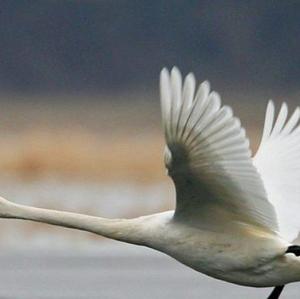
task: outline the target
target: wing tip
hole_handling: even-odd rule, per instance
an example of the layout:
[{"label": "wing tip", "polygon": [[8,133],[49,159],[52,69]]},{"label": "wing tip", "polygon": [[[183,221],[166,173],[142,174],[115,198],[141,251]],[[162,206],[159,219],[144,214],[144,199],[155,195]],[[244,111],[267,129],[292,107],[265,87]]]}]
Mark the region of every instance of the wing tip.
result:
[{"label": "wing tip", "polygon": [[287,114],[288,110],[288,106],[286,102],[284,101],[283,100],[281,107],[281,109],[285,110]]},{"label": "wing tip", "polygon": [[270,100],[269,98],[267,106],[273,106],[274,108],[275,104],[274,106],[274,102],[271,98]]},{"label": "wing tip", "polygon": [[262,138],[258,150],[259,151],[261,147],[266,141],[270,136],[272,132],[274,123],[274,119],[275,109],[274,101],[271,99],[269,99],[266,110],[265,116],[265,120],[264,125]]},{"label": "wing tip", "polygon": [[169,85],[170,79],[170,77],[168,69],[165,67],[161,70],[160,75],[160,85],[161,99],[165,98],[164,97],[165,91],[170,89]]},{"label": "wing tip", "polygon": [[171,70],[171,77],[177,77],[175,78],[181,77],[181,73],[178,67],[177,66],[173,66]]},{"label": "wing tip", "polygon": [[167,67],[163,67],[161,71],[160,72],[160,77],[166,76],[169,75],[169,71]]},{"label": "wing tip", "polygon": [[201,87],[202,85],[204,89],[205,87],[206,91],[207,89],[209,93],[210,89],[210,82],[208,80],[204,80],[200,85]]},{"label": "wing tip", "polygon": [[193,72],[191,72],[187,74],[185,78],[186,81],[191,81],[196,82],[196,80],[195,76]]}]

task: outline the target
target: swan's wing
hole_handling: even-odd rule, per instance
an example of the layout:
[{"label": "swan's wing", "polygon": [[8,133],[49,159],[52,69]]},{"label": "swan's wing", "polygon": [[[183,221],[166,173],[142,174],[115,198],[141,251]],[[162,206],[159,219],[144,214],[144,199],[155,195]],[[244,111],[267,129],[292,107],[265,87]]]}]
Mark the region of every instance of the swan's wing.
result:
[{"label": "swan's wing", "polygon": [[277,118],[274,124],[274,105],[272,101],[269,101],[266,112],[266,116],[262,140],[258,150],[254,158],[254,163],[258,170],[263,180],[269,201],[274,205],[278,221],[280,234],[286,239],[290,241],[294,240],[297,236],[300,230],[300,137],[300,128],[298,124],[300,117],[300,111],[298,107],[288,120],[288,110],[287,105],[283,102]]},{"label": "swan's wing", "polygon": [[181,75],[177,68],[173,68],[170,75],[166,69],[162,69],[160,81],[162,117],[166,141],[165,160],[166,167],[175,184],[177,196],[174,218],[193,221],[205,225],[210,229],[212,225],[224,226],[230,223],[240,222],[259,226],[269,231],[277,232],[277,224],[273,206],[268,202],[261,179],[252,163],[248,140],[245,136],[245,130],[241,128],[239,119],[234,117],[231,108],[221,105],[219,94],[209,91],[209,82],[203,82],[195,93],[195,79],[191,73],[186,77],[182,86]]}]

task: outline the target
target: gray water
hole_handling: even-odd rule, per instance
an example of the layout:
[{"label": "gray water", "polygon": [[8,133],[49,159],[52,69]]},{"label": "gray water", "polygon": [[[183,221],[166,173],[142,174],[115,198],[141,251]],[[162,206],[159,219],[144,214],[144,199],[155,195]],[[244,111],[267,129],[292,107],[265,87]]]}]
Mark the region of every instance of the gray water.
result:
[{"label": "gray water", "polygon": [[[152,298],[165,299],[169,298],[176,299],[186,298],[193,299],[227,298],[234,299],[266,298],[272,289],[257,289],[236,286],[207,277],[181,264],[167,256],[146,248],[105,240],[87,233],[40,224],[14,220],[0,219],[0,299],[82,299],[104,298],[115,299],[119,298],[144,299]],[[172,206],[171,195],[167,186],[158,185],[148,186],[141,186],[134,184],[123,183],[111,185],[102,185],[83,182],[76,182],[53,180],[48,179],[32,182],[25,182],[14,180],[0,180],[1,195],[20,203],[80,212],[110,217],[134,216],[156,212]],[[300,290],[300,282],[286,286],[282,298],[299,298]]]},{"label": "gray water", "polygon": [[[215,280],[194,271],[182,265],[165,255],[146,249],[128,245],[116,244],[112,246],[104,244],[103,248],[99,248],[98,252],[28,252],[0,253],[0,298],[23,299],[47,299],[62,298],[67,299],[108,298],[112,299],[123,298],[139,299],[144,298],[179,299],[186,298],[193,299],[228,298],[233,299],[250,298],[266,298],[271,290],[241,287]],[[283,298],[299,298],[300,284],[291,284],[285,288]]]}]

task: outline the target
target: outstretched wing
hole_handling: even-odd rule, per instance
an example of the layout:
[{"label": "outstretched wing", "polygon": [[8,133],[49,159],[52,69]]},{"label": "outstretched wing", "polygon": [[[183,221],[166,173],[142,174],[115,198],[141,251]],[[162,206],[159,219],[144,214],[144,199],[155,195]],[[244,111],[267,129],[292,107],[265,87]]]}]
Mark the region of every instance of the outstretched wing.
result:
[{"label": "outstretched wing", "polygon": [[203,82],[195,93],[195,80],[193,74],[187,75],[182,86],[181,74],[177,68],[173,68],[170,75],[167,69],[162,69],[160,81],[162,117],[166,141],[165,162],[168,172],[175,184],[177,196],[176,203],[175,218],[199,223],[211,229],[214,224],[218,228],[238,222],[255,225],[273,232],[277,231],[277,224],[273,206],[268,202],[262,182],[252,162],[248,139],[245,135],[245,130],[241,127],[239,119],[234,117],[231,109],[226,106],[221,106],[220,96],[215,92],[210,92],[208,82]]},{"label": "outstretched wing", "polygon": [[283,102],[277,118],[274,124],[274,114],[275,110],[273,102],[269,101],[267,108],[264,128],[262,140],[258,150],[254,158],[254,163],[258,170],[263,180],[269,201],[274,205],[277,216],[280,234],[286,239],[290,241],[294,240],[297,236],[300,230],[300,138],[300,128],[298,124],[300,117],[300,111],[298,107],[288,120],[288,110],[287,105]]}]

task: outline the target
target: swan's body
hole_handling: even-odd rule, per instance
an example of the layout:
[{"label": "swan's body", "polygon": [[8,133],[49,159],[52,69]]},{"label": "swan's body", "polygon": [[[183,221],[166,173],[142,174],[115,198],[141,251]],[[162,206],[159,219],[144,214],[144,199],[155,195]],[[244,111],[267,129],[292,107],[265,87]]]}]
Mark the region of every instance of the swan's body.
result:
[{"label": "swan's body", "polygon": [[1,210],[4,218],[17,218],[31,220],[88,231],[121,241],[129,242],[133,244],[147,246],[165,253],[171,256],[180,262],[192,268],[215,278],[242,285],[257,287],[268,287],[276,285],[280,285],[299,280],[300,274],[300,259],[291,254],[285,254],[288,244],[276,236],[253,227],[241,226],[229,231],[224,230],[214,231],[209,231],[205,228],[201,228],[202,223],[187,224],[173,219],[174,211],[170,211],[132,219],[110,219],[57,211],[29,207],[6,202],[2,199]]},{"label": "swan's body", "polygon": [[[176,186],[176,210],[132,219],[110,219],[24,206],[12,203],[4,199],[0,199],[0,218],[10,218],[25,219],[83,230],[126,242],[150,247],[165,253],[193,269],[216,278],[241,285],[259,287],[282,286],[288,282],[300,281],[300,260],[298,256],[298,249],[290,246],[300,230],[299,208],[300,204],[300,172],[298,167],[300,143],[300,130],[297,124],[300,118],[300,113],[298,108],[287,122],[287,105],[283,104],[274,125],[274,105],[269,101],[262,141],[256,156],[252,159],[248,141],[238,119],[234,117],[231,109],[225,106],[221,107],[219,95],[209,91],[208,82],[203,82],[195,93],[195,80],[192,74],[187,75],[183,85],[179,71],[175,67],[170,74],[164,69],[161,74],[161,92],[162,116],[167,146],[165,150],[165,165]],[[283,287],[279,287],[269,298],[278,298]]]}]

